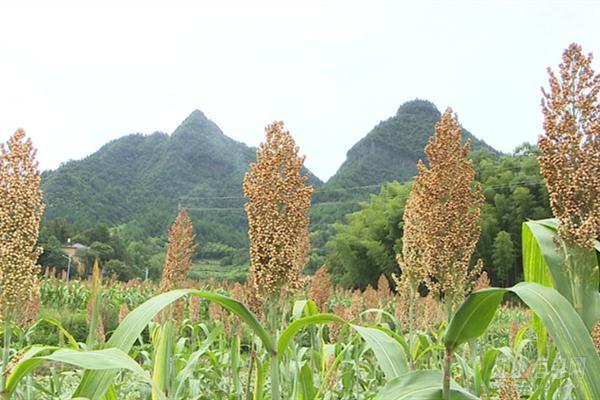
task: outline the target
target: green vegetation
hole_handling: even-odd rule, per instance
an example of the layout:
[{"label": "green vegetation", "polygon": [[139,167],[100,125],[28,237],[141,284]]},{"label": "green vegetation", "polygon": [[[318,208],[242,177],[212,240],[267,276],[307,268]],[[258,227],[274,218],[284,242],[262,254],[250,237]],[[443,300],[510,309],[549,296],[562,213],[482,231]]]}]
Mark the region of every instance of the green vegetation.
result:
[{"label": "green vegetation", "polygon": [[[88,273],[95,255],[106,261],[114,260],[109,271],[124,279],[147,276],[157,280],[163,267],[167,228],[175,216],[178,205],[187,206],[201,245],[194,261],[200,264],[216,261],[223,269],[213,264],[205,276],[238,280],[244,265],[248,265],[247,225],[241,190],[242,176],[253,156],[253,149],[228,138],[199,111],[194,111],[171,136],[157,133],[149,136],[133,135],[113,141],[85,160],[68,162],[55,171],[44,173],[42,181],[48,206],[39,241],[45,250],[39,262],[45,267],[54,267],[59,272],[66,269],[67,261],[59,248],[69,238],[90,248],[82,256]],[[400,246],[402,215],[406,192],[402,184],[385,182],[410,180],[415,172],[414,166],[440,115],[434,105],[427,101],[415,100],[402,105],[395,116],[381,123],[349,152],[347,161],[324,186],[313,175],[311,183],[318,188],[313,196],[310,231],[311,251],[306,272],[310,274],[327,262],[336,280],[346,286],[364,287],[368,284],[374,285],[380,273],[390,274],[396,265],[394,255]],[[500,154],[469,134],[464,134],[475,142],[471,154],[486,200],[481,219],[482,232],[475,256],[481,258],[494,284],[509,285],[522,279],[520,232],[520,220],[545,218],[550,215],[546,188],[539,173],[537,147],[526,144],[519,147],[511,154]],[[58,184],[68,177],[85,182],[84,186]],[[514,257],[510,263],[504,263],[511,254],[508,233]]]},{"label": "green vegetation", "polygon": [[[540,174],[537,158],[538,149],[529,145],[522,145],[512,155],[499,155],[484,149],[473,151],[471,155],[486,201],[480,218],[481,234],[473,260],[481,258],[493,284],[500,286],[509,286],[523,279],[523,269],[521,259],[521,222],[530,219],[548,218],[551,214],[547,198],[547,190]],[[370,201],[363,203],[360,210],[348,215],[345,224],[334,225],[335,233],[327,245],[326,261],[336,281],[346,287],[365,288],[369,283],[374,287],[381,272],[388,275],[397,268],[395,256],[401,249],[402,227],[402,214],[411,185],[394,182],[383,186],[379,195],[372,195]]]},{"label": "green vegetation", "polygon": [[[379,184],[384,182],[393,181],[405,182],[411,180],[416,174],[416,164],[419,159],[425,159],[423,150],[429,138],[433,133],[435,124],[439,121],[441,114],[434,104],[425,100],[413,100],[400,105],[396,115],[380,123],[348,151],[346,160],[332,178],[328,181],[328,185],[339,187],[349,187]],[[463,137],[472,141],[474,150],[484,148],[496,154],[492,148],[466,131],[463,131]]]}]

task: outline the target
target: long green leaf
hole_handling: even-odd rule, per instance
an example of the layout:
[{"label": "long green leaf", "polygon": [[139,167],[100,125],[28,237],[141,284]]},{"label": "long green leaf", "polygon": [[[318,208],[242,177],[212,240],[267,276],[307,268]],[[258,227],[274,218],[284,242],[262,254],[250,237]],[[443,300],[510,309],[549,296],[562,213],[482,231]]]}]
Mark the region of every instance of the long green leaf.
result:
[{"label": "long green leaf", "polygon": [[[523,256],[525,277],[527,281],[531,281],[547,286],[552,286],[572,304],[574,297],[573,291],[576,290],[583,302],[580,316],[590,332],[600,318],[600,295],[598,291],[600,280],[597,257],[594,250],[580,254],[578,261],[578,278],[575,282],[569,274],[565,262],[565,255],[561,248],[557,245],[558,241],[557,225],[555,219],[547,219],[538,221],[529,221],[523,224]],[[548,274],[551,278],[552,285],[548,285]]]},{"label": "long green leaf", "polygon": [[41,364],[43,360],[38,357],[41,353],[52,352],[59,349],[55,346],[33,346],[23,354],[20,360],[15,366],[8,376],[6,382],[6,391],[9,395],[9,399],[11,397],[20,381]]},{"label": "long green leaf", "polygon": [[[532,231],[532,228],[542,231],[537,234],[541,234],[540,241],[546,240],[544,233],[545,229],[539,228],[537,223],[524,222],[522,225],[522,251],[524,275],[525,281],[537,283],[549,287],[554,287],[552,276],[540,248],[539,242],[536,238]],[[543,356],[547,345],[547,331],[541,319],[534,313],[532,322],[532,326],[537,336],[536,344],[539,356]]]},{"label": "long green leaf", "polygon": [[350,326],[359,333],[372,350],[379,364],[388,380],[396,378],[408,372],[408,365],[405,354],[400,343],[382,331],[374,328],[371,328],[355,325]]},{"label": "long green leaf", "polygon": [[[145,371],[130,357],[124,352],[115,348],[91,351],[79,351],[71,349],[59,349],[48,355],[42,356],[38,354],[45,352],[55,350],[55,347],[46,346],[42,347],[33,347],[27,352],[11,374],[7,383],[6,391],[11,397],[21,379],[30,373],[44,361],[52,361],[66,363],[87,370],[108,370],[115,371],[121,369],[125,369],[133,372],[138,375],[145,381],[152,385],[152,383]],[[159,394],[158,398],[163,399],[165,395]]]},{"label": "long green leaf", "polygon": [[444,335],[444,343],[452,352],[459,345],[480,336],[484,333],[491,321],[503,297],[507,290],[498,288],[488,288],[472,293],[456,312]]},{"label": "long green leaf", "polygon": [[[406,373],[388,382],[375,398],[375,400],[443,400],[442,387],[442,372],[437,370],[423,370]],[[469,393],[454,382],[450,384],[451,400],[477,400],[477,397]]]},{"label": "long green leaf", "polygon": [[315,397],[317,391],[315,387],[313,378],[313,374],[307,361],[302,367],[298,376],[300,384],[300,397],[299,395],[300,400],[313,400]]},{"label": "long green leaf", "polygon": [[165,393],[167,390],[167,383],[169,376],[169,372],[171,348],[173,343],[173,329],[171,321],[167,321],[164,325],[157,328],[159,329],[154,348],[154,360],[152,372],[152,381],[154,384],[155,390],[153,387],[152,395],[152,399],[156,400],[159,395],[159,391]]},{"label": "long green leaf", "polygon": [[[195,289],[180,289],[158,295],[148,300],[129,313],[117,328],[105,346],[107,348],[117,348],[127,353],[150,321],[162,310],[173,302],[186,295],[194,295],[219,304],[235,314],[251,328],[261,340],[267,350],[272,353],[276,352],[273,340],[256,318],[242,303],[225,296],[213,293],[200,291]],[[86,371],[74,395],[81,397],[85,397],[95,400],[101,399],[114,378],[116,371]]]},{"label": "long green leaf", "polygon": [[444,336],[444,343],[451,349],[466,341],[479,336],[486,330],[491,320],[491,316],[496,311],[503,294],[509,291],[514,293],[540,317],[564,359],[572,362],[572,376],[583,399],[600,399],[600,360],[590,335],[585,325],[568,300],[554,289],[530,282],[522,282],[509,289],[495,288],[485,289],[471,294],[458,310],[452,319]]},{"label": "long green leaf", "polygon": [[282,357],[288,347],[290,342],[300,329],[310,325],[325,324],[323,323],[335,322],[345,324],[347,323],[341,318],[333,314],[326,313],[322,313],[298,319],[292,322],[281,334],[278,340],[277,346],[279,357]]},{"label": "long green leaf", "polygon": [[[389,335],[378,329],[349,324],[363,339],[372,350],[377,360],[379,365],[388,379],[392,379],[408,372],[408,366],[405,354],[401,344]],[[288,347],[290,342],[300,329],[310,325],[321,324],[331,322],[346,324],[344,320],[333,314],[324,313],[310,316],[299,319],[291,323],[282,333],[278,341],[278,353],[281,358]]]}]

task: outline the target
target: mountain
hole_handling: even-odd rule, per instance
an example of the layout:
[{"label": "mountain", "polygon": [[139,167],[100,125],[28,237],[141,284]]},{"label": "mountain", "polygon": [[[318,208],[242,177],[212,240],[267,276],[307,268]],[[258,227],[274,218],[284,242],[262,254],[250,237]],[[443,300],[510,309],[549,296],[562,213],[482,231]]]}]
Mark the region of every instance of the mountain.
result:
[{"label": "mountain", "polygon": [[[434,104],[425,100],[414,100],[402,104],[394,116],[378,124],[362,139],[353,146],[347,153],[347,158],[336,173],[327,183],[327,187],[351,187],[373,185],[394,180],[402,182],[411,180],[416,173],[416,164],[419,159],[425,160],[424,148],[428,141],[429,137],[433,135],[435,124],[439,121],[441,114]],[[497,154],[495,150],[463,129],[463,138],[471,138],[474,149],[485,147]]]},{"label": "mountain", "polygon": [[[101,223],[111,226],[132,223],[141,235],[161,236],[166,231],[179,206],[188,207],[196,228],[206,241],[215,241],[236,245],[245,243],[245,215],[243,210],[242,183],[244,173],[255,159],[256,150],[223,134],[220,128],[197,109],[189,115],[171,135],[158,132],[150,135],[134,134],[111,141],[91,155],[81,160],[65,163],[55,170],[44,172],[42,178],[47,219],[62,218],[83,227],[90,227]],[[311,173],[310,182],[317,187],[321,182]],[[213,208],[228,208],[227,212],[216,212]]]}]

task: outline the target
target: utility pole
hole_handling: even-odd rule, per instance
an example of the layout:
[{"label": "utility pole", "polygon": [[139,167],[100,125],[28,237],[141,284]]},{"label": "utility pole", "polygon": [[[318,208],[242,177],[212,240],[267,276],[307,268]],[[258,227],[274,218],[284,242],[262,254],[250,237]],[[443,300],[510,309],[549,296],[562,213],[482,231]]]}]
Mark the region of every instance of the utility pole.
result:
[{"label": "utility pole", "polygon": [[70,254],[68,255],[63,254],[63,258],[64,257],[68,259],[67,274],[67,282],[68,282],[70,278],[71,268],[72,259]]}]

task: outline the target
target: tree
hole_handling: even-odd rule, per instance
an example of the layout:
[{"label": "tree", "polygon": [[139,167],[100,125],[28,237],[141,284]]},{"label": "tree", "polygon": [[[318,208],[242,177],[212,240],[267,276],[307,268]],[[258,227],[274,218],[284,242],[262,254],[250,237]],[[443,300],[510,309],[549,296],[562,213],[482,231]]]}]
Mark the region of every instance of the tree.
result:
[{"label": "tree", "polygon": [[362,204],[361,210],[347,216],[347,224],[335,224],[336,235],[326,244],[329,252],[326,264],[332,276],[333,281],[347,288],[358,288],[363,289],[370,285],[375,286],[381,273],[389,275],[397,268],[395,254],[400,251],[403,228],[402,217],[406,200],[410,192],[410,185],[391,182],[381,188],[380,194],[372,196],[370,202]]},{"label": "tree", "polygon": [[513,242],[510,234],[505,231],[501,231],[495,236],[493,247],[493,267],[494,265],[492,280],[497,286],[506,286],[510,281],[510,273],[513,271],[515,258],[515,251]]},{"label": "tree", "polygon": [[247,200],[245,207],[248,219],[251,264],[250,271],[256,289],[263,298],[278,296],[283,288],[290,291],[297,290],[302,284],[301,273],[306,257],[308,245],[308,218],[313,190],[312,186],[305,186],[309,176],[301,174],[305,157],[298,156],[299,150],[289,131],[284,130],[283,122],[275,122],[266,128],[266,141],[261,144],[256,154],[256,162],[250,165],[250,171],[244,175],[243,190]]},{"label": "tree", "polygon": [[110,276],[114,274],[118,280],[124,281],[128,281],[132,279],[140,277],[140,271],[136,268],[129,266],[122,261],[116,259],[112,259],[105,263],[103,270],[104,270],[104,274]]},{"label": "tree", "polygon": [[40,233],[39,247],[40,245],[43,249],[43,253],[39,256],[38,263],[44,268],[54,268],[56,271],[61,272],[67,269],[67,259],[64,252],[62,250],[60,241],[54,236],[47,233]]}]

